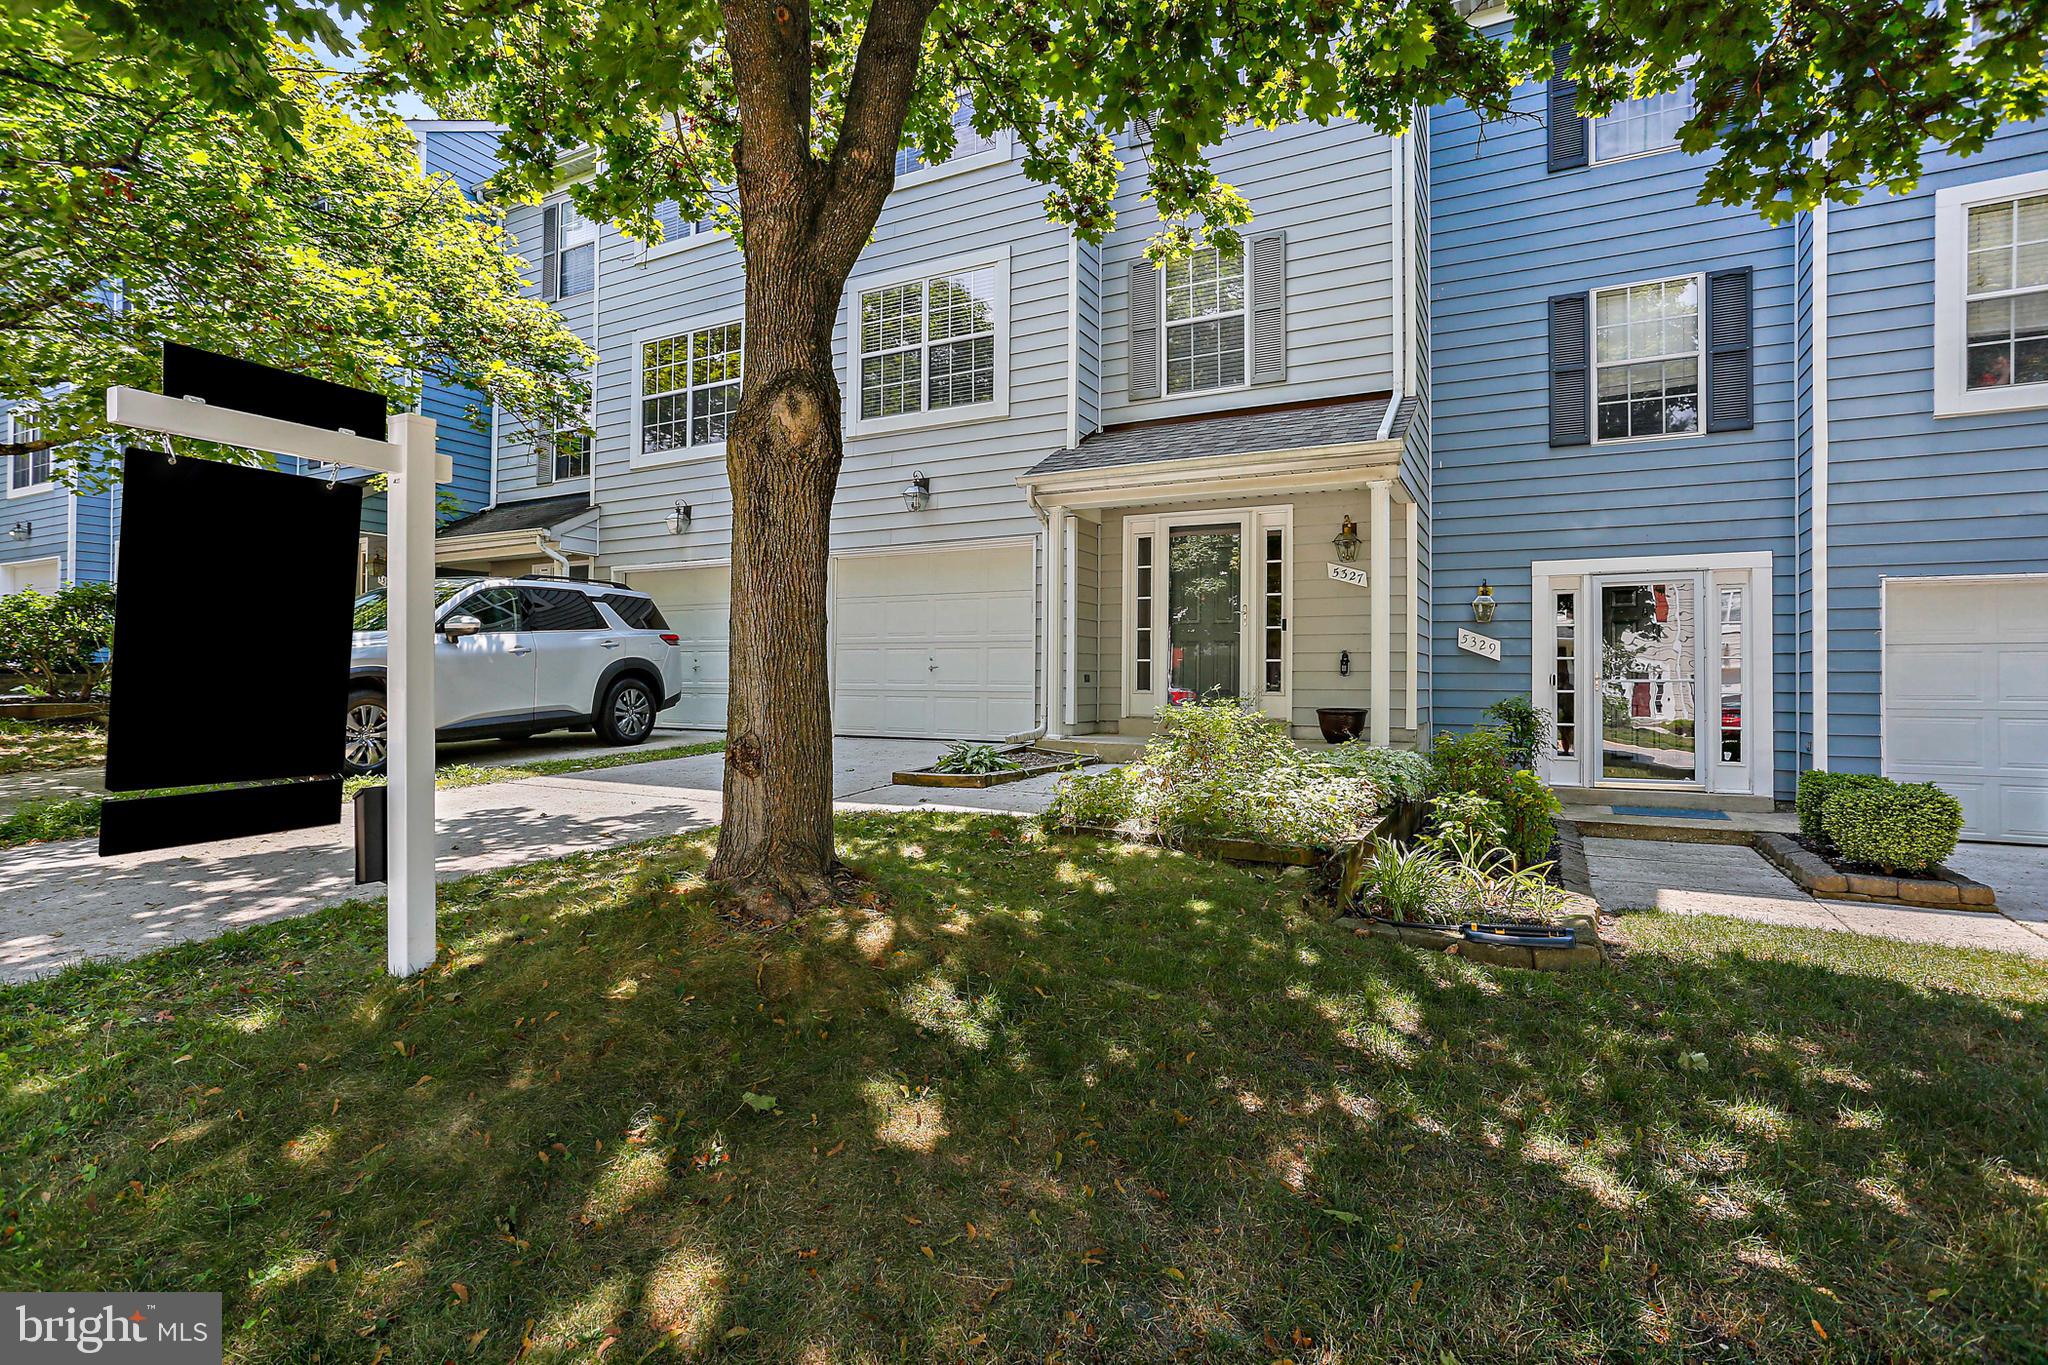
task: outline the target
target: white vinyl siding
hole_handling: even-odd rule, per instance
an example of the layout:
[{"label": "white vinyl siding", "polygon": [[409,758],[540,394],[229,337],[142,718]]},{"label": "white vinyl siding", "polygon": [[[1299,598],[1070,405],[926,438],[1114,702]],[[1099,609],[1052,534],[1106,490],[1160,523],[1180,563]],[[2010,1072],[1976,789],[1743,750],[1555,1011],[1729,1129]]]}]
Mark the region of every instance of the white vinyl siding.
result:
[{"label": "white vinyl siding", "polygon": [[1699,276],[1684,277],[1591,291],[1594,322],[1594,438],[1596,442],[1697,435],[1703,432],[1701,392],[1703,365],[1702,283]]},{"label": "white vinyl siding", "polygon": [[1247,331],[1245,260],[1242,250],[1225,253],[1216,248],[1204,248],[1165,265],[1165,389],[1171,395],[1242,386],[1247,374]]}]

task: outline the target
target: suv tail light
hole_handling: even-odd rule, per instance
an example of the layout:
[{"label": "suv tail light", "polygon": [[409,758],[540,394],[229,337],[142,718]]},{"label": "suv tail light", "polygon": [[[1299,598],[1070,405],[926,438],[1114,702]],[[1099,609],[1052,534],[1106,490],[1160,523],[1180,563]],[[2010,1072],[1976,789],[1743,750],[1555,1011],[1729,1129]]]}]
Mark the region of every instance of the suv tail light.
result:
[{"label": "suv tail light", "polygon": [[664,643],[672,646],[676,646],[680,644],[680,638],[679,634],[673,633],[663,633],[660,637]]}]

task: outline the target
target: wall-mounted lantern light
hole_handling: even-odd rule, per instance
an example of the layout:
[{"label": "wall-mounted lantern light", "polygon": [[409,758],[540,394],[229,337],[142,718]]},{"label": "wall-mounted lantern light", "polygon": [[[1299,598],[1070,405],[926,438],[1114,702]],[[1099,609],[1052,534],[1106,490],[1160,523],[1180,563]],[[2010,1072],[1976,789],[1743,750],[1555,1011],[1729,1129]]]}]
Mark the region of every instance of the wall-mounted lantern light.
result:
[{"label": "wall-mounted lantern light", "polygon": [[688,530],[692,521],[692,509],[690,504],[679,499],[674,502],[673,508],[666,518],[666,525],[670,534],[679,536]]},{"label": "wall-mounted lantern light", "polygon": [[32,523],[23,520],[12,525],[8,533],[10,539],[16,541],[26,541],[33,535]]},{"label": "wall-mounted lantern light", "polygon": [[1495,614],[1495,597],[1488,581],[1482,579],[1482,584],[1472,603],[1473,618],[1476,623],[1485,624],[1492,622]]},{"label": "wall-mounted lantern light", "polygon": [[910,481],[901,491],[907,509],[913,513],[922,511],[928,503],[930,494],[930,478],[921,471],[914,471]]},{"label": "wall-mounted lantern light", "polygon": [[1348,515],[1344,518],[1340,531],[1332,542],[1341,561],[1350,562],[1356,559],[1361,542],[1355,520]]}]

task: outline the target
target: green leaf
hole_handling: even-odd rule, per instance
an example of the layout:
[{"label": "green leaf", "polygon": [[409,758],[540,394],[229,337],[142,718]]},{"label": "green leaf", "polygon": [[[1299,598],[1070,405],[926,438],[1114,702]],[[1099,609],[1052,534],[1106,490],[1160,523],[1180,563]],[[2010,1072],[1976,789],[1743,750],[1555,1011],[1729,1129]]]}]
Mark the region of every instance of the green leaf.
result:
[{"label": "green leaf", "polygon": [[779,1103],[775,1096],[759,1094],[751,1091],[743,1093],[742,1102],[749,1107],[758,1112],[765,1112],[775,1109]]}]

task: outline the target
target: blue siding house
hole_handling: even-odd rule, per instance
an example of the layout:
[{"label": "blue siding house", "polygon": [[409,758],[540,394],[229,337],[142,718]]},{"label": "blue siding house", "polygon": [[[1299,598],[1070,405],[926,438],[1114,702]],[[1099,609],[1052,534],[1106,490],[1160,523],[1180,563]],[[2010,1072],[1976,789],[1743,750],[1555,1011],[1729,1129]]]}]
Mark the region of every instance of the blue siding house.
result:
[{"label": "blue siding house", "polygon": [[1519,91],[1512,120],[1487,125],[1456,104],[1432,112],[1429,135],[1434,720],[1440,729],[1469,727],[1498,699],[1525,694],[1556,715],[1559,736],[1546,775],[1556,786],[1616,799],[1784,800],[1808,765],[1939,782],[1963,799],[1970,836],[2048,843],[2048,127],[2011,127],[1973,159],[1937,158],[1915,192],[1829,206],[1777,227],[1749,212],[1697,202],[1705,162],[1675,148],[1690,92],[1634,99],[1596,121],[1578,116],[1572,86],[1557,81]]},{"label": "blue siding house", "polygon": [[[113,489],[76,494],[62,481],[61,452],[53,449],[9,456],[0,467],[0,595],[31,588],[47,592],[77,581],[111,581],[114,570],[114,544],[117,531],[119,492]],[[0,433],[11,441],[32,439],[36,430],[25,410],[0,405]]]}]

